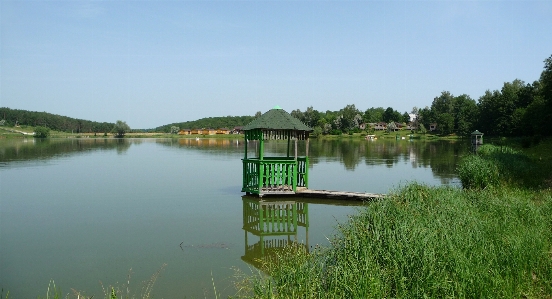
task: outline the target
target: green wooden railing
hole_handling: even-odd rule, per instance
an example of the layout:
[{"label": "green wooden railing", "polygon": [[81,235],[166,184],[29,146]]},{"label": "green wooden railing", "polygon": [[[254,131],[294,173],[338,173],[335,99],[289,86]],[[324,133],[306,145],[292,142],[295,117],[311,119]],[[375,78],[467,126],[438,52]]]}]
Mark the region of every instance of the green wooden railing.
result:
[{"label": "green wooden railing", "polygon": [[293,202],[262,202],[251,200],[243,200],[243,217],[244,229],[259,236],[266,236],[270,235],[274,236],[281,235],[293,235],[297,234],[297,229],[298,221],[303,220],[298,218],[297,203]]},{"label": "green wooden railing", "polygon": [[308,157],[301,157],[296,160],[294,158],[278,157],[265,157],[262,161],[257,158],[249,159],[242,159],[243,163],[243,181],[242,192],[249,192],[257,194],[276,192],[295,192],[297,187],[308,187]]}]

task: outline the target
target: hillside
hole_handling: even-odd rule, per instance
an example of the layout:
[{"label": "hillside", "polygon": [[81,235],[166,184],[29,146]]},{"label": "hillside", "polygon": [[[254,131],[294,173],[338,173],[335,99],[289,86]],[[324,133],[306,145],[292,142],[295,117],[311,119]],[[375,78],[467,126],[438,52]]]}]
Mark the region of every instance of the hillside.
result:
[{"label": "hillside", "polygon": [[39,112],[16,109],[12,109],[5,107],[0,107],[0,121],[4,120],[4,126],[44,126],[56,131],[79,133],[102,132],[110,132],[115,123],[99,122],[68,117],[45,112]]},{"label": "hillside", "polygon": [[155,128],[155,132],[170,132],[170,128],[173,126],[179,127],[180,129],[184,129],[215,128],[213,129],[222,128],[226,128],[231,129],[238,126],[244,126],[253,120],[255,116],[226,116],[224,117],[213,117],[203,118],[193,121],[182,122],[169,124]]}]

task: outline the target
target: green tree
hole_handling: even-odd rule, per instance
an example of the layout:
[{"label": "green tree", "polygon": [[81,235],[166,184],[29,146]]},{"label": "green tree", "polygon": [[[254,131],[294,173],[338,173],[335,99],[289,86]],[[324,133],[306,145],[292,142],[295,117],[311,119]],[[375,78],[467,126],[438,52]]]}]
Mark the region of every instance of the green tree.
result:
[{"label": "green tree", "polygon": [[177,126],[171,126],[170,133],[173,134],[177,134],[180,130],[181,129]]},{"label": "green tree", "polygon": [[112,133],[114,133],[116,138],[123,138],[125,134],[129,132],[131,130],[129,126],[126,123],[126,122],[119,120],[117,120],[112,130]]},{"label": "green tree", "polygon": [[402,115],[402,119],[401,122],[405,123],[409,123],[410,121],[410,114],[408,112],[404,112]]},{"label": "green tree", "polygon": [[478,108],[476,102],[467,95],[463,94],[455,98],[453,116],[454,114],[454,124],[455,132],[459,135],[465,136],[470,134],[475,129],[474,125],[477,120],[478,114]]},{"label": "green tree", "polygon": [[382,116],[382,120],[387,123],[395,121],[399,121],[400,120],[396,118],[396,114],[394,109],[390,107],[388,107],[384,112]]},{"label": "green tree", "polygon": [[50,136],[50,129],[46,127],[38,126],[34,128],[34,137],[37,138],[46,138]]},{"label": "green tree", "polygon": [[382,122],[383,120],[383,115],[385,111],[386,110],[382,107],[375,108],[373,107],[366,110],[363,116],[363,121],[366,123],[375,123]]},{"label": "green tree", "polygon": [[552,55],[544,61],[545,65],[540,77],[540,83],[541,89],[540,93],[542,100],[544,110],[545,118],[541,119],[540,122],[541,126],[540,126],[542,134],[550,135],[551,131],[548,127],[547,123],[552,117]]},{"label": "green tree", "polygon": [[437,116],[437,122],[438,126],[437,127],[440,133],[444,135],[447,135],[453,133],[454,129],[454,118],[452,114],[448,113],[442,113]]},{"label": "green tree", "polygon": [[316,110],[311,106],[307,108],[307,110],[303,113],[303,117],[302,121],[308,126],[312,128],[316,127],[318,125],[319,121],[321,118],[320,112]]},{"label": "green tree", "polygon": [[354,104],[349,104],[340,111],[341,112],[340,127],[337,129],[341,129],[343,131],[348,131],[353,129],[359,124],[355,124],[355,117],[360,114],[359,110],[356,108]]}]

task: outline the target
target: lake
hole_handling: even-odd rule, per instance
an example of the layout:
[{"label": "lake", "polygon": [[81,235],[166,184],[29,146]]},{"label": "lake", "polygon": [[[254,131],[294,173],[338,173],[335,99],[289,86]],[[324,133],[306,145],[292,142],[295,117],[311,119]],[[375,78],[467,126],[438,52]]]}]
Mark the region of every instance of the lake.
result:
[{"label": "lake", "polygon": [[[45,295],[49,282],[53,281],[66,294],[75,289],[88,296],[103,297],[103,288],[110,286],[123,287],[130,280],[130,293],[139,295],[144,283],[165,264],[153,288],[154,298],[186,297],[191,298],[214,297],[214,291],[223,296],[234,294],[233,283],[236,269],[246,273],[256,273],[250,250],[261,238],[246,229],[245,215],[250,199],[241,192],[243,139],[98,139],[88,138],[39,140],[28,139],[0,139],[0,288],[11,293],[9,298],[31,298]],[[457,163],[469,150],[468,142],[389,140],[361,140],[344,138],[340,140],[311,140],[309,148],[310,167],[309,188],[316,189],[385,193],[411,181],[432,185],[460,186],[455,171]],[[306,204],[297,199],[286,198],[308,207],[308,225],[300,227],[291,238],[309,247],[319,244],[327,245],[337,223],[344,221],[360,207],[358,202],[310,200]],[[273,141],[266,143],[266,154],[284,155],[286,143]]]}]

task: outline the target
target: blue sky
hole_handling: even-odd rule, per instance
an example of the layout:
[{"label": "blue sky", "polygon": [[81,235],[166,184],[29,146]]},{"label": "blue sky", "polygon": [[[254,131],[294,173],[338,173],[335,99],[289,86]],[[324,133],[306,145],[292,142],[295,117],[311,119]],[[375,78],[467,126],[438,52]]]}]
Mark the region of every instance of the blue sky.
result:
[{"label": "blue sky", "polygon": [[487,90],[501,89],[503,83],[519,79],[529,83],[538,79],[544,65],[543,61],[552,54],[552,1],[177,1],[23,1],[1,0],[0,5],[1,32],[0,73],[0,106],[59,114],[88,120],[112,122],[123,119],[132,128],[153,128],[161,125],[213,116],[253,115],[258,111],[265,112],[277,104],[289,112],[311,106],[320,111],[338,110],[351,103],[363,111],[371,107],[391,107],[401,112],[431,105],[433,98],[448,90],[454,95],[467,94],[476,100]]}]

